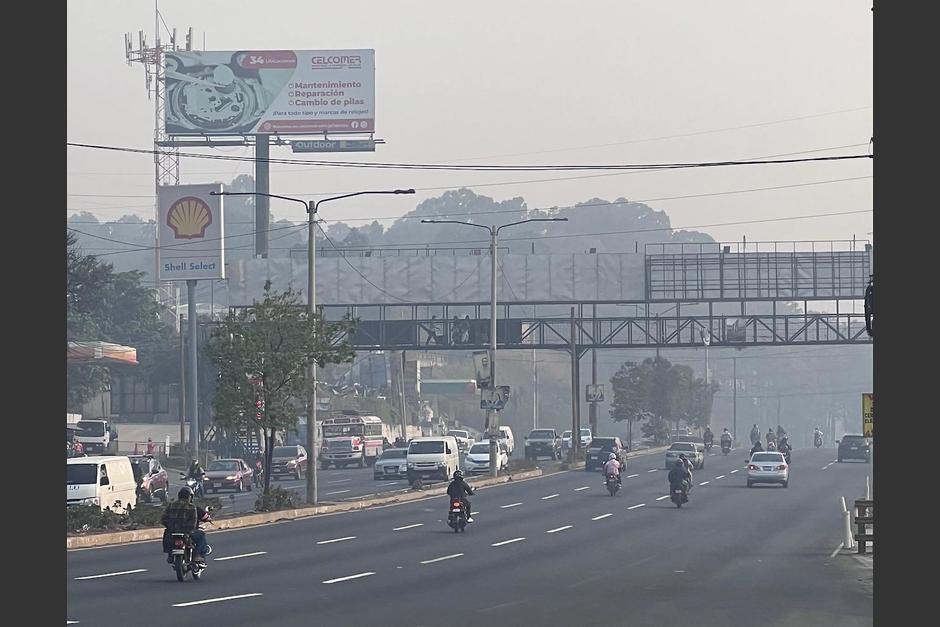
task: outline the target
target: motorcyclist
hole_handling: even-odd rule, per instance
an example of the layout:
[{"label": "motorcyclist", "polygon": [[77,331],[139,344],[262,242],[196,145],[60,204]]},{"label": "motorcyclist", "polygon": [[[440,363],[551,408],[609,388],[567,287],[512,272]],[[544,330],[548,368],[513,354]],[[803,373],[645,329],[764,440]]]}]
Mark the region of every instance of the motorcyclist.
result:
[{"label": "motorcyclist", "polygon": [[771,441],[776,442],[778,436],[774,433],[773,429],[769,428],[767,434],[765,435],[766,441],[768,445],[769,445]]},{"label": "motorcyclist", "polygon": [[454,471],[453,478],[447,489],[448,496],[452,499],[459,499],[465,508],[467,519],[467,523],[472,523],[471,510],[471,503],[467,496],[474,496],[474,491],[466,482],[463,478],[463,473],[459,469]]},{"label": "motorcyclist", "polygon": [[777,437],[778,440],[785,435],[786,435],[786,432],[782,426],[778,424],[776,429],[776,433]]},{"label": "motorcyclist", "polygon": [[618,485],[622,485],[621,470],[621,465],[616,454],[612,452],[608,455],[608,460],[604,466],[605,478],[616,473]]},{"label": "motorcyclist", "polygon": [[819,428],[820,427],[816,426],[814,432],[814,444],[818,441],[821,445],[823,438],[823,434]]},{"label": "motorcyclist", "polygon": [[726,447],[730,448],[732,441],[732,436],[728,429],[724,428],[720,438],[721,443],[722,447]]},{"label": "motorcyclist", "polygon": [[710,448],[713,444],[713,440],[714,434],[710,429],[711,428],[707,426],[703,434],[703,441],[706,447],[706,448]]},{"label": "motorcyclist", "polygon": [[757,452],[761,452],[764,450],[759,440],[757,440],[752,447],[750,451],[749,456],[751,457]]},{"label": "motorcyclist", "polygon": [[261,485],[264,469],[264,458],[263,453],[259,450],[255,455],[253,466],[253,478],[257,486]]},{"label": "motorcyclist", "polygon": [[767,446],[767,451],[777,451],[776,441],[774,440],[769,440]]},{"label": "motorcyclist", "polygon": [[198,528],[199,523],[210,521],[209,512],[204,508],[196,506],[193,501],[194,494],[191,488],[185,486],[178,492],[178,499],[168,505],[160,521],[166,528],[163,537],[163,548],[167,555],[167,562],[173,564],[172,550],[173,546],[172,533],[188,533],[192,539],[195,546],[196,556],[193,561],[205,564],[205,556],[210,553],[211,549],[206,540],[205,532]]},{"label": "motorcyclist", "polygon": [[785,433],[780,439],[777,446],[777,450],[785,455],[788,459],[789,464],[789,458],[792,447],[789,443],[788,438]]},{"label": "motorcyclist", "polygon": [[691,486],[692,480],[692,476],[690,471],[684,463],[684,459],[681,457],[676,462],[673,468],[669,471],[668,478],[670,486],[670,493],[677,486],[681,488],[683,492],[683,501],[687,501],[687,496]]},{"label": "motorcyclist", "polygon": [[760,431],[758,427],[755,422],[752,428],[750,435],[750,439],[753,444],[760,440]]}]

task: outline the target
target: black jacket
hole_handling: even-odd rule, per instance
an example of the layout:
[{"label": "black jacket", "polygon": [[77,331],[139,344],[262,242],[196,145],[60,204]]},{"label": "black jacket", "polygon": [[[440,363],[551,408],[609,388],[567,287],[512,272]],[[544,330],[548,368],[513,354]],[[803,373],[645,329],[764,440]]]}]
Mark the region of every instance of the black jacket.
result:
[{"label": "black jacket", "polygon": [[459,479],[454,479],[448,486],[447,493],[450,498],[463,500],[465,498],[465,494],[471,496],[474,494],[472,488],[461,478]]},{"label": "black jacket", "polygon": [[669,472],[668,476],[668,480],[671,485],[676,485],[688,480],[689,472],[681,468],[673,467]]}]

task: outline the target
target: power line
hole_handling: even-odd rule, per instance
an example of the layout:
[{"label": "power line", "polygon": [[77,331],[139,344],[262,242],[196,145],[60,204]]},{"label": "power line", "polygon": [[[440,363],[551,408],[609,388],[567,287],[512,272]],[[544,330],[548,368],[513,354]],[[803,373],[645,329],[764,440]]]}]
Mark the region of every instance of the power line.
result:
[{"label": "power line", "polygon": [[[874,159],[873,153],[796,158],[792,159],[769,159],[745,161],[737,160],[710,161],[706,162],[633,164],[499,165],[470,165],[434,163],[372,162],[309,160],[275,158],[263,159],[226,155],[212,155],[180,152],[179,157],[213,160],[239,161],[256,163],[260,162],[314,166],[371,169],[459,171],[500,172],[617,170],[618,171],[641,170],[663,170],[758,165],[777,165],[816,162],[829,162],[864,159]],[[68,142],[66,146],[116,152],[154,155],[160,151],[152,149],[144,149],[74,142]]]}]

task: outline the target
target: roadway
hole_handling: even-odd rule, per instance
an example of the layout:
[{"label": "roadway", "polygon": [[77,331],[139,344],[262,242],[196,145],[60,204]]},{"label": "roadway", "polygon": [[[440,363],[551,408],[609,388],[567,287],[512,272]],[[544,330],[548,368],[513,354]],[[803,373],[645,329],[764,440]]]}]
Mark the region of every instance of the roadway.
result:
[{"label": "roadway", "polygon": [[695,475],[696,486],[687,505],[678,511],[668,499],[662,453],[630,459],[622,491],[615,497],[607,496],[600,473],[568,471],[481,489],[473,500],[475,521],[464,534],[455,534],[444,524],[446,498],[436,497],[397,505],[208,534],[214,550],[202,581],[177,583],[157,541],[68,552],[68,618],[81,624],[124,625],[136,623],[145,611],[156,610],[173,625],[458,625],[485,624],[660,625],[691,621],[704,627],[746,624],[851,626],[872,624],[871,592],[859,584],[848,559],[832,556],[841,539],[839,496],[850,500],[862,495],[871,466],[863,463],[835,463],[834,449],[800,449],[794,452],[790,487],[762,486],[746,489],[742,462],[747,452],[737,449],[728,456],[712,455]]}]

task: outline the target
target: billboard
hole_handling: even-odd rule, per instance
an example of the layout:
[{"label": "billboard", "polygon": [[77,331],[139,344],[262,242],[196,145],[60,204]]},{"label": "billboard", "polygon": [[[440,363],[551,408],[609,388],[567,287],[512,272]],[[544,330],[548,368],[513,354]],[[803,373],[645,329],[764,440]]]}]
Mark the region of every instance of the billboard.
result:
[{"label": "billboard", "polygon": [[211,196],[209,192],[222,192],[222,183],[196,185],[162,186],[158,188],[158,212],[159,245],[157,250],[159,274],[159,280],[170,281],[197,279],[224,279],[224,237],[222,196]]},{"label": "billboard", "polygon": [[362,50],[276,51],[173,51],[165,53],[166,90],[165,127],[169,135],[321,134],[325,132],[374,132],[374,50]]},{"label": "billboard", "polygon": [[863,393],[862,398],[862,432],[864,437],[869,438],[873,438],[874,397],[873,393]]}]

